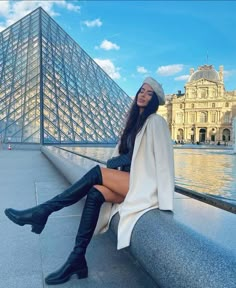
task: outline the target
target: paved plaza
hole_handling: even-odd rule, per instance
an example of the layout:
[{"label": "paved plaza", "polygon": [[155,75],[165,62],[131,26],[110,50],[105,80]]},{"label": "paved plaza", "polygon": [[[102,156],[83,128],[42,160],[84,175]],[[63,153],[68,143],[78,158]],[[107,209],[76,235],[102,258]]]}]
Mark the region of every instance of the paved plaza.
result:
[{"label": "paved plaza", "polygon": [[[1,189],[0,214],[1,235],[0,258],[0,287],[15,288],[31,288],[54,287],[46,285],[44,281],[45,276],[59,268],[66,260],[73,246],[83,206],[83,202],[73,205],[51,215],[45,228],[40,236],[30,232],[31,227],[27,225],[22,227],[15,225],[5,216],[4,212],[5,208],[13,207],[16,209],[23,209],[28,208],[44,201],[62,191],[69,185],[65,179],[54,167],[38,149],[24,150],[15,150],[10,151],[5,148],[0,150],[0,185]],[[103,287],[116,288],[120,287],[141,288],[158,287],[126,249],[120,250],[116,250],[116,240],[114,234],[110,231],[94,237],[87,251],[87,258],[89,269],[89,278],[80,280],[73,276],[71,280],[65,284],[57,285],[56,287],[91,287],[96,288]]]}]

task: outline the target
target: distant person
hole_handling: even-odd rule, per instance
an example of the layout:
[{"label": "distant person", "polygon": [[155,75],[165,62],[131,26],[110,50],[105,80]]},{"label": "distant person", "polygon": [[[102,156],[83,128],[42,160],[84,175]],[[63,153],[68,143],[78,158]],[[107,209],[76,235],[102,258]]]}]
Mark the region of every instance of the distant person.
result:
[{"label": "distant person", "polygon": [[[118,231],[118,240],[117,249],[121,249],[130,245],[131,233],[136,222],[143,214],[151,209],[158,208],[162,210],[173,210],[174,176],[173,147],[166,121],[161,116],[156,114],[159,106],[165,104],[165,98],[163,88],[155,79],[148,77],[144,81],[138,91],[129,112],[125,126],[112,158],[107,161],[107,168],[96,166],[89,171],[79,180],[63,192],[55,197],[35,207],[21,211],[10,208],[5,210],[6,216],[12,221],[21,226],[27,224],[32,225],[32,232],[39,234],[43,231],[50,214],[75,203],[87,195],[74,247],[67,260],[61,268],[46,277],[45,282],[49,285],[59,284],[68,281],[73,274],[77,274],[78,278],[86,278],[88,274],[88,269],[85,257],[86,250],[95,230],[99,232],[105,232],[113,215],[118,211],[120,215],[120,221]],[[105,201],[109,211],[107,217],[99,210]]]}]

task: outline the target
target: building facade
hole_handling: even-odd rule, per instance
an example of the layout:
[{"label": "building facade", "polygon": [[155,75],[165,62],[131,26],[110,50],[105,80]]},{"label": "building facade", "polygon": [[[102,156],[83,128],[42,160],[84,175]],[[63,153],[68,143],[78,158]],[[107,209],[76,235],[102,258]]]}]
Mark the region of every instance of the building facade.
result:
[{"label": "building facade", "polygon": [[94,143],[103,144],[116,143],[121,129],[124,124],[126,113],[130,106],[132,100],[105,72],[47,13],[42,8],[38,8],[0,33],[0,140],[4,142],[50,144],[78,143],[85,144]]},{"label": "building facade", "polygon": [[193,68],[190,69],[190,75],[185,87],[185,92],[178,91],[178,93],[171,96],[169,100],[167,100],[165,106],[161,107],[158,112],[166,118],[171,132],[172,139],[178,142],[207,143],[215,143],[228,144],[232,142],[233,128],[233,120],[236,115],[236,91],[226,91],[224,83],[223,72],[224,67],[220,66],[217,72],[212,65],[204,65],[199,67],[195,72]]}]

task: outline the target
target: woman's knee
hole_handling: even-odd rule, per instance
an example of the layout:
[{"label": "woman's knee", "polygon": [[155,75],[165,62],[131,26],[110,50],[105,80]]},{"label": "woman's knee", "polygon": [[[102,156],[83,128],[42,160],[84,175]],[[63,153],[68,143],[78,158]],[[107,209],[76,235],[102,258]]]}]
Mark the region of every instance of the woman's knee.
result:
[{"label": "woman's knee", "polygon": [[127,172],[117,170],[106,168],[102,168],[101,172],[102,172],[103,183],[102,185],[106,187],[112,191],[124,197],[125,197],[127,193],[129,188],[129,184],[130,174]]},{"label": "woman's knee", "polygon": [[100,191],[105,199],[106,202],[115,203],[122,203],[124,201],[124,197],[114,192],[108,188],[104,186],[100,185],[96,185],[92,186],[94,187],[99,191]]}]

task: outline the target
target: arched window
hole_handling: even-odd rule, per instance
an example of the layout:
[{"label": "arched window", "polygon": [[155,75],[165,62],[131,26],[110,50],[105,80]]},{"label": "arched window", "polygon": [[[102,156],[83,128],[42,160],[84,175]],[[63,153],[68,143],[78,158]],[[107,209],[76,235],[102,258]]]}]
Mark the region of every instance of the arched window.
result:
[{"label": "arched window", "polygon": [[225,107],[229,107],[229,103],[227,101],[225,104]]},{"label": "arched window", "polygon": [[215,142],[215,141],[216,137],[215,139],[216,133],[216,128],[212,128],[210,132],[211,140],[211,141]]},{"label": "arched window", "polygon": [[200,112],[200,116],[199,119],[200,123],[204,123],[207,122],[207,113],[205,112]]},{"label": "arched window", "polygon": [[223,132],[222,136],[222,140],[228,142],[226,141],[230,141],[230,130],[228,129],[224,129]]},{"label": "arched window", "polygon": [[212,103],[212,108],[215,108],[215,103]]},{"label": "arched window", "polygon": [[206,129],[205,128],[201,128],[199,131],[199,142],[205,142],[206,138]]}]

